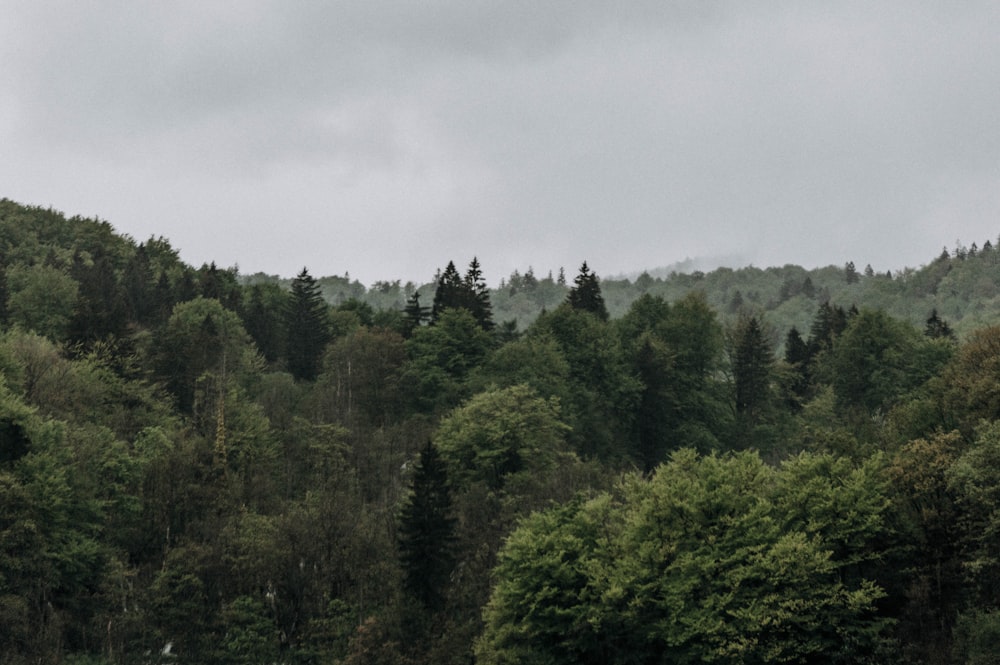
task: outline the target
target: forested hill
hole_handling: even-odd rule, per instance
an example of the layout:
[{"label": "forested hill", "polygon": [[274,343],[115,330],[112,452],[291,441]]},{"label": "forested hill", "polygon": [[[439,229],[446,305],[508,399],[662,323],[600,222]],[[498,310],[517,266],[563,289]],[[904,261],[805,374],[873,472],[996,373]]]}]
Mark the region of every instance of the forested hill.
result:
[{"label": "forested hill", "polygon": [[[602,278],[601,285],[610,315],[615,318],[623,316],[635,300],[647,293],[673,302],[694,291],[701,292],[723,319],[733,318],[741,312],[752,311],[763,315],[775,329],[784,331],[794,326],[807,330],[818,305],[824,302],[881,310],[920,326],[935,312],[952,323],[958,335],[1000,319],[1000,252],[988,238],[982,244],[945,249],[919,268],[897,266],[877,271],[870,266],[857,267],[849,260],[843,265],[808,270],[800,266],[720,268],[708,272],[670,273],[664,277],[651,277],[657,270],[644,271],[636,279]],[[543,311],[555,308],[564,300],[570,287],[563,267],[539,277],[530,266],[522,274],[519,270],[503,278],[490,292],[497,322],[514,322],[523,330]],[[379,281],[367,288],[347,274],[317,278],[324,297],[335,307],[353,299],[368,305],[375,311],[401,309],[416,289],[425,302],[434,295],[436,281],[418,284],[393,280]],[[247,283],[275,283],[287,288],[292,280],[258,273],[240,278]]]},{"label": "forested hill", "polygon": [[486,265],[447,262],[427,285],[381,282],[367,288],[346,276],[314,279],[307,270],[288,280],[186,263],[163,237],[137,243],[106,224],[1,200],[0,205],[0,663],[95,665],[154,663],[296,665],[586,663],[983,663],[1000,651],[1000,330],[996,251],[990,242],[945,253],[918,269],[727,269],[655,279],[601,280],[586,263],[566,275],[514,274],[488,289]]}]

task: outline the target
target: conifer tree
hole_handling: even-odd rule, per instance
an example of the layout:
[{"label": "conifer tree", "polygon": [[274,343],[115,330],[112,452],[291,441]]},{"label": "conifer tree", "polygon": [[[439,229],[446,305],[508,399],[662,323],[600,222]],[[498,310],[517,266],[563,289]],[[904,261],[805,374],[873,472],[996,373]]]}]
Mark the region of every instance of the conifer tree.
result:
[{"label": "conifer tree", "polygon": [[453,261],[449,261],[444,272],[438,278],[431,313],[431,322],[434,323],[438,321],[445,309],[458,307],[462,306],[465,285],[455,266]]},{"label": "conifer tree", "polygon": [[408,339],[414,330],[422,325],[429,320],[429,308],[421,305],[418,291],[414,290],[413,294],[409,298],[404,309],[403,336]]},{"label": "conifer tree", "polygon": [[460,308],[469,311],[483,330],[489,331],[493,329],[492,310],[488,288],[483,278],[478,260],[474,257],[464,278],[460,276],[452,261],[449,261],[445,271],[439,276],[431,313],[431,324],[436,323],[447,308]]},{"label": "conifer tree", "polygon": [[795,371],[795,377],[790,387],[795,396],[801,399],[805,397],[810,384],[810,378],[809,365],[811,360],[810,349],[796,327],[793,326],[787,334],[785,344],[785,362]]},{"label": "conifer tree", "polygon": [[298,380],[314,380],[318,373],[320,358],[326,345],[330,339],[328,309],[314,278],[304,268],[291,284],[291,294],[285,319],[288,370]]},{"label": "conifer tree", "polygon": [[590,271],[586,261],[584,261],[577,276],[574,280],[574,285],[567,296],[567,302],[572,308],[590,312],[602,320],[608,320],[608,314],[600,288],[598,276]]},{"label": "conifer tree", "polygon": [[477,258],[473,257],[465,276],[465,284],[466,288],[465,297],[467,301],[466,305],[482,328],[487,331],[493,330],[494,325],[492,314],[492,306],[490,301],[489,290],[483,278],[481,269]]},{"label": "conifer tree", "polygon": [[743,316],[735,329],[733,355],[733,370],[735,394],[735,405],[737,413],[753,422],[758,418],[761,410],[768,398],[771,371],[774,361],[773,354],[757,315]]},{"label": "conifer tree", "polygon": [[945,320],[940,318],[935,307],[926,321],[924,332],[925,335],[933,339],[956,339],[955,334],[950,325]]},{"label": "conifer tree", "polygon": [[399,553],[405,576],[405,589],[417,600],[430,610],[440,609],[444,602],[444,594],[454,563],[452,550],[455,521],[451,514],[451,499],[446,466],[433,443],[429,442],[420,454],[420,459],[414,473],[412,494],[402,510],[399,532]]}]

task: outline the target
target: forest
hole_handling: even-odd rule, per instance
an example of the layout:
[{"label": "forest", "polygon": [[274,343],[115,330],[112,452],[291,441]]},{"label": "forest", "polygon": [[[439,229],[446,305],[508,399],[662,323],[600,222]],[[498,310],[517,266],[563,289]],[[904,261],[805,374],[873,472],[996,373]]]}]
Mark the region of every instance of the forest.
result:
[{"label": "forest", "polygon": [[770,663],[993,663],[1000,646],[1000,250],[991,241],[944,250],[919,268],[731,268],[601,279],[589,264],[537,277],[531,267],[504,277],[491,289],[476,257],[453,257],[425,284],[384,281],[365,287],[347,275],[313,277],[307,268],[291,279],[208,265],[189,266],[162,236],[137,242],[106,223],[1,199],[0,204],[0,662],[12,664],[124,665],[145,663],[303,665]]}]

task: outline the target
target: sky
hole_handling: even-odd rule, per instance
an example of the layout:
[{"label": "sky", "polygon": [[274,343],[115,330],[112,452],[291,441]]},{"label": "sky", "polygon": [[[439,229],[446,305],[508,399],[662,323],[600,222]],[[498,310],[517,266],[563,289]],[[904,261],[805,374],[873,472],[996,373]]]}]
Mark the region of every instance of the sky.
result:
[{"label": "sky", "polygon": [[1000,228],[1000,2],[858,1],[569,0],[277,1],[0,0],[0,197],[104,220],[138,241],[162,235],[195,267],[211,260],[244,273],[344,275],[370,284],[377,280],[427,281],[451,259],[461,268],[477,255],[489,283],[531,266],[539,277],[562,266],[570,276],[584,259],[601,276],[634,273],[693,258],[742,266],[870,264],[879,271],[924,265],[946,248],[997,239]]}]

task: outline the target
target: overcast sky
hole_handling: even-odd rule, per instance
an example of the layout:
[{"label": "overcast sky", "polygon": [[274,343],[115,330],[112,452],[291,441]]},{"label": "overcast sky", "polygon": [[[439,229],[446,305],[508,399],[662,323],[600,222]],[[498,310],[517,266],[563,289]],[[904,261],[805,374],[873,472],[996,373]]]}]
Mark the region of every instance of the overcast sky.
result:
[{"label": "overcast sky", "polygon": [[945,247],[997,239],[1000,228],[1000,2],[887,1],[840,2],[584,1],[367,0],[352,2],[184,2],[0,0],[0,197],[106,220],[140,242],[154,235],[168,238],[186,261],[292,276],[305,265],[313,275],[349,274],[367,284],[379,279],[428,280],[452,258],[461,269],[477,254],[489,283],[532,265],[540,276],[563,265],[571,276],[584,258],[602,276],[653,268],[691,257],[739,256],[739,265],[843,265],[847,260],[885,270],[925,264]]}]

